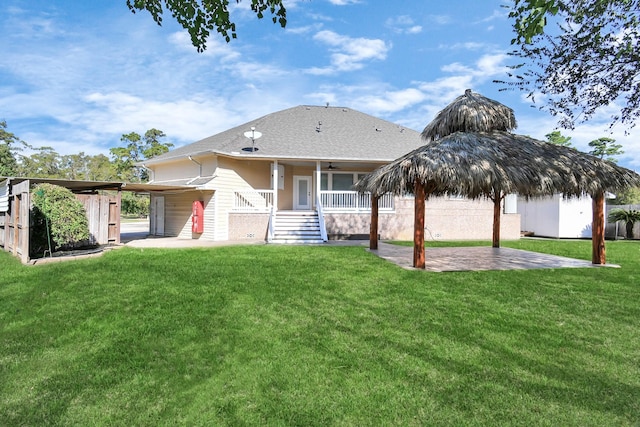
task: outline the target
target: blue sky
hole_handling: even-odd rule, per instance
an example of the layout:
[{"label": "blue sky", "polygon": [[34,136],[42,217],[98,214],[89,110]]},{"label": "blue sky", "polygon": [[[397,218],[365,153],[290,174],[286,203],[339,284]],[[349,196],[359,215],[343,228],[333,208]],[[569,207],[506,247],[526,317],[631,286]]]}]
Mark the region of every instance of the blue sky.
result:
[{"label": "blue sky", "polygon": [[[504,4],[509,0],[453,0],[448,2],[417,0],[285,0],[289,22],[285,30],[265,19],[260,21],[248,10],[249,0],[232,6],[231,17],[237,24],[238,38],[228,44],[215,34],[210,37],[206,53],[197,53],[188,36],[167,14],[163,27],[157,26],[146,12],[130,13],[124,0],[71,1],[0,0],[0,120],[7,120],[8,130],[34,146],[52,146],[60,153],[108,154],[108,148],[120,145],[120,135],[155,128],[165,131],[168,141],[179,147],[272,112],[302,104],[339,106],[352,108],[421,131],[437,112],[468,88],[513,107],[519,125],[516,132],[541,139],[556,127],[556,120],[544,111],[539,111],[518,91],[503,91],[492,80],[506,77],[512,33]],[[580,150],[589,151],[588,142],[602,136],[614,137],[626,152],[618,163],[640,171],[640,141],[620,128],[611,133],[608,128],[609,113],[571,131],[562,130]]]}]

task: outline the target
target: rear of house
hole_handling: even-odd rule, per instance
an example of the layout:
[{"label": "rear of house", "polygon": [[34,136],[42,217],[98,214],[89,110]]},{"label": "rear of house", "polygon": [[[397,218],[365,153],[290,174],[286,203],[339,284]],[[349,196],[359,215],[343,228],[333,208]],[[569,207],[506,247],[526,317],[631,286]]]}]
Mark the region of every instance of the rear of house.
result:
[{"label": "rear of house", "polygon": [[[371,208],[369,195],[358,193],[351,188],[360,177],[418,147],[422,143],[418,132],[347,108],[337,107],[299,106],[268,115],[189,145],[181,147],[145,162],[144,166],[150,170],[153,183],[184,187],[180,190],[151,193],[150,234],[219,241],[321,242],[329,240],[368,236]],[[486,239],[491,237],[492,203],[449,197],[429,200],[426,207],[427,236],[436,239]],[[397,197],[385,195],[379,200],[379,232],[382,239],[410,239],[413,234],[413,196]],[[507,239],[517,239],[520,234],[519,214],[509,213],[503,215],[502,235]]]}]

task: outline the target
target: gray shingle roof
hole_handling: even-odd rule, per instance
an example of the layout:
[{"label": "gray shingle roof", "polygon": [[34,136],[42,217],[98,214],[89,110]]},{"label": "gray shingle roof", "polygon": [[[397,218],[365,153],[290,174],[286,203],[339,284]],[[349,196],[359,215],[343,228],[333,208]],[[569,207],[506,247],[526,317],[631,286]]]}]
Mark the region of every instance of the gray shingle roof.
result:
[{"label": "gray shingle roof", "polygon": [[[298,106],[267,115],[220,133],[176,149],[146,161],[146,164],[160,163],[171,159],[206,153],[214,153],[236,157],[323,160],[328,161],[391,161],[422,145],[420,134],[416,131],[348,108],[324,106]],[[246,151],[252,145],[251,140],[243,135],[252,128],[263,135],[255,141],[255,146],[258,150],[254,152]]]}]

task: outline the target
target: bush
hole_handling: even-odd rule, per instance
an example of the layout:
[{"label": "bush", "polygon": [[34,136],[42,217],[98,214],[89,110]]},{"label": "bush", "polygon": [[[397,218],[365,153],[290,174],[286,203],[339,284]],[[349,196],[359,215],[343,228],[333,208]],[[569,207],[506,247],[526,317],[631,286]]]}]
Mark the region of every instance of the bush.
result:
[{"label": "bush", "polygon": [[130,215],[144,217],[148,216],[149,212],[149,196],[143,196],[135,194],[128,192],[123,192],[121,200],[121,210],[122,214],[126,215]]},{"label": "bush", "polygon": [[83,205],[74,195],[71,191],[63,187],[45,183],[34,186],[32,193],[33,211],[32,233],[30,245],[32,254],[40,254],[49,249],[49,237],[51,241],[52,250],[81,246],[86,243],[90,236],[87,216]]},{"label": "bush", "polygon": [[609,222],[615,222],[620,221],[625,223],[626,231],[626,239],[633,239],[633,232],[634,224],[640,221],[640,211],[632,209],[627,210],[623,209],[616,209],[611,211],[608,218]]}]

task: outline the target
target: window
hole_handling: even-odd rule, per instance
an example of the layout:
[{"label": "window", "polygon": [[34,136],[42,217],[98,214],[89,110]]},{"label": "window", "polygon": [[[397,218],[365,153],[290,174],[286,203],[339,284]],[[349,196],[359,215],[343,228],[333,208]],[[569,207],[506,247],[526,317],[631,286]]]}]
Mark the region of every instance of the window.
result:
[{"label": "window", "polygon": [[321,191],[352,191],[354,190],[353,186],[357,180],[365,176],[367,174],[361,173],[333,172],[326,172],[321,174]]},{"label": "window", "polygon": [[348,191],[352,189],[354,182],[354,174],[334,173],[332,181],[332,187],[333,191]]}]

